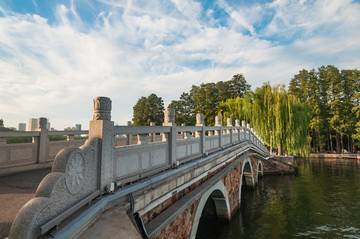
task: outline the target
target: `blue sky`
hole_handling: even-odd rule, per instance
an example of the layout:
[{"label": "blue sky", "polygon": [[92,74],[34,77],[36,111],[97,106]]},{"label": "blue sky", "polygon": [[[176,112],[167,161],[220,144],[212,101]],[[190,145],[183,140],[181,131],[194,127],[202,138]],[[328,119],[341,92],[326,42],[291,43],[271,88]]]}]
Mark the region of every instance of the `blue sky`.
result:
[{"label": "blue sky", "polygon": [[132,118],[132,108],[140,97],[155,93],[163,98],[166,106],[183,92],[188,92],[193,84],[230,80],[234,74],[242,73],[253,89],[268,81],[272,84],[287,84],[300,69],[309,69],[331,64],[343,69],[360,68],[360,1],[350,0],[304,0],[292,1],[278,0],[270,1],[226,0],[210,1],[174,0],[170,1],[82,0],[1,0],[0,6],[0,118],[4,119],[5,125],[16,127],[19,122],[28,122],[29,117],[47,117],[57,130],[80,123],[86,128],[92,117],[92,99],[97,96],[109,96],[113,101],[112,120],[121,125]]}]

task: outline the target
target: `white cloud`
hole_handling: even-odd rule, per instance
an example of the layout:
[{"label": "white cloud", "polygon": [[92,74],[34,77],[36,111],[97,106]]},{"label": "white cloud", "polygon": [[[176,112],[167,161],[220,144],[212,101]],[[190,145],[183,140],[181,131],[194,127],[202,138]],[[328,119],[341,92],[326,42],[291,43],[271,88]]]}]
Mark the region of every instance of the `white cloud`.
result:
[{"label": "white cloud", "polygon": [[[0,111],[6,125],[17,126],[17,122],[27,122],[28,118],[44,116],[49,118],[53,125],[59,129],[79,123],[85,128],[92,116],[92,99],[97,96],[109,96],[113,101],[113,121],[123,124],[132,118],[132,107],[140,97],[154,93],[164,98],[166,105],[180,96],[181,92],[190,90],[191,85],[222,80],[230,80],[233,74],[242,73],[253,88],[269,81],[273,84],[288,83],[293,75],[303,68],[312,69],[321,65],[332,64],[342,68],[354,68],[360,66],[360,60],[356,52],[360,52],[360,6],[350,1],[284,1],[278,0],[270,4],[237,7],[220,0],[218,6],[223,7],[230,16],[227,25],[218,26],[218,21],[210,17],[217,13],[209,9],[205,10],[197,1],[125,1],[102,0],[98,2],[82,1],[82,4],[88,3],[95,14],[93,20],[85,19],[80,10],[81,4],[72,0],[69,5],[59,4],[55,6],[54,20],[44,18],[39,14],[19,14],[0,7],[0,94],[2,98],[0,102]],[[210,22],[203,22],[202,16],[207,16]],[[263,20],[272,15],[270,21]],[[246,35],[246,30],[252,34]],[[100,4],[101,8],[94,3]]]}]

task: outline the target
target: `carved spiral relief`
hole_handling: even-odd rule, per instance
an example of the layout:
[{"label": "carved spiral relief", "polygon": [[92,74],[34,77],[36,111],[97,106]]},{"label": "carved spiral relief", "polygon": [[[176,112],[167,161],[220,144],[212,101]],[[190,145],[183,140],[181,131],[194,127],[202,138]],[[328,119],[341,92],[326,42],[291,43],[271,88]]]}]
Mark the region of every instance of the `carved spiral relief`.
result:
[{"label": "carved spiral relief", "polygon": [[94,111],[93,120],[111,120],[111,106],[112,106],[110,98],[106,97],[98,97],[94,99]]},{"label": "carved spiral relief", "polygon": [[83,185],[84,178],[85,174],[85,162],[83,154],[79,152],[74,152],[76,153],[72,154],[68,160],[66,168],[66,175],[65,182],[66,180],[66,185],[70,193],[75,194],[80,191]]}]

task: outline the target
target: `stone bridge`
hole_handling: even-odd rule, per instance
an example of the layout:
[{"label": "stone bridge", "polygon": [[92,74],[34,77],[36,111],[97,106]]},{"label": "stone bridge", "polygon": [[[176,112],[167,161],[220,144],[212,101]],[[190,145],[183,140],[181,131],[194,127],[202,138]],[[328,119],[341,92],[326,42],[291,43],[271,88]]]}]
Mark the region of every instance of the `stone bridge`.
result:
[{"label": "stone bridge", "polygon": [[[211,208],[214,209],[219,220],[228,221],[240,206],[242,186],[254,187],[263,173],[263,163],[269,158],[269,153],[263,142],[249,125],[236,119],[234,127],[231,120],[227,118],[227,126],[222,126],[220,117],[215,117],[215,126],[205,126],[203,114],[197,114],[197,122],[195,126],[175,126],[174,111],[166,108],[163,126],[115,126],[111,118],[111,100],[106,97],[96,97],[94,101],[94,114],[89,126],[89,139],[80,148],[64,148],[57,154],[50,173],[42,180],[33,199],[23,206],[12,225],[9,238],[120,238],[196,238],[197,230],[203,218],[207,217]],[[127,145],[116,146],[116,139],[121,136],[127,139]]]}]

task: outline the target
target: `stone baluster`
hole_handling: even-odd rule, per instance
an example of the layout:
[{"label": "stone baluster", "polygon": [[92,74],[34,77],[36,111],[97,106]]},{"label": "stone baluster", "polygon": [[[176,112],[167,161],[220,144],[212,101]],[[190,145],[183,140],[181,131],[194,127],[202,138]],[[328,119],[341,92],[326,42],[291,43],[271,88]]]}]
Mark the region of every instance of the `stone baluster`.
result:
[{"label": "stone baluster", "polygon": [[201,144],[200,149],[200,150],[203,156],[205,153],[205,128],[204,115],[200,113],[199,112],[196,116],[196,126],[198,126],[202,127],[202,130],[200,131],[196,131],[196,133],[195,137],[200,137]]},{"label": "stone baluster", "polygon": [[230,136],[230,143],[233,144],[233,133],[232,126],[233,128],[232,122],[232,118],[227,118],[227,127],[231,127],[232,128],[227,130],[227,134],[231,135]]},{"label": "stone baluster", "polygon": [[164,121],[163,126],[170,126],[170,133],[164,133],[163,136],[162,140],[168,142],[169,150],[169,162],[172,167],[177,167],[176,156],[176,135],[177,135],[175,119],[175,111],[174,109],[166,108],[164,112]]},{"label": "stone baluster", "polygon": [[[183,131],[181,131],[181,138],[184,139],[185,139],[185,132]],[[181,126],[184,127],[185,125],[185,123],[182,123]]]},{"label": "stone baluster", "polygon": [[245,140],[246,137],[244,136],[246,135],[244,127],[245,129],[246,125],[246,121],[242,120],[244,121],[241,121],[241,125],[242,129],[240,129],[240,136],[241,140]]},{"label": "stone baluster", "polygon": [[[155,142],[156,140],[156,134],[155,133],[151,133],[150,136],[150,142]],[[154,122],[150,122],[150,126],[155,126],[155,123]]]},{"label": "stone baluster", "polygon": [[[194,126],[203,126],[201,127],[205,126],[204,119],[204,115],[200,113],[199,112],[196,116],[196,125]],[[196,131],[195,133],[195,137],[200,137],[201,133],[200,131]]]},{"label": "stone baluster", "polygon": [[48,161],[47,149],[47,145],[49,140],[48,133],[48,131],[46,127],[47,123],[47,119],[43,117],[42,117],[38,119],[38,128],[34,130],[40,132],[40,136],[38,138],[37,142],[38,148],[37,159],[37,163],[40,163]]},{"label": "stone baluster", "polygon": [[[127,134],[126,137],[126,145],[131,145],[132,143],[132,134]],[[126,126],[131,126],[132,124],[132,122],[131,121],[127,121],[126,124]]]},{"label": "stone baluster", "polygon": [[250,128],[250,133],[251,131],[250,135],[250,139],[253,143],[255,141],[254,136],[254,129],[252,128]]},{"label": "stone baluster", "polygon": [[250,136],[251,138],[250,127],[251,127],[249,123],[247,123],[246,126],[246,131],[248,135],[247,140],[251,140],[251,139]]},{"label": "stone baluster", "polygon": [[235,134],[236,132],[238,139],[237,137],[238,141],[242,140],[240,138],[240,131],[238,127],[240,127],[240,121],[241,120],[237,119],[235,121],[235,127],[237,127],[235,130]]},{"label": "stone baluster", "polygon": [[102,151],[99,153],[100,167],[99,181],[100,183],[100,190],[105,193],[107,188],[113,183],[114,167],[114,150],[115,146],[114,127],[114,123],[111,119],[111,113],[112,103],[109,97],[98,97],[93,100],[94,106],[94,111],[93,120],[90,121],[89,128],[89,139],[94,138],[99,138],[100,142],[99,149]]},{"label": "stone baluster", "polygon": [[221,116],[216,116],[215,119],[215,126],[217,127],[221,127],[217,130],[215,130],[215,135],[218,135],[219,137],[219,147],[221,148],[223,144],[222,143],[222,127]]}]

